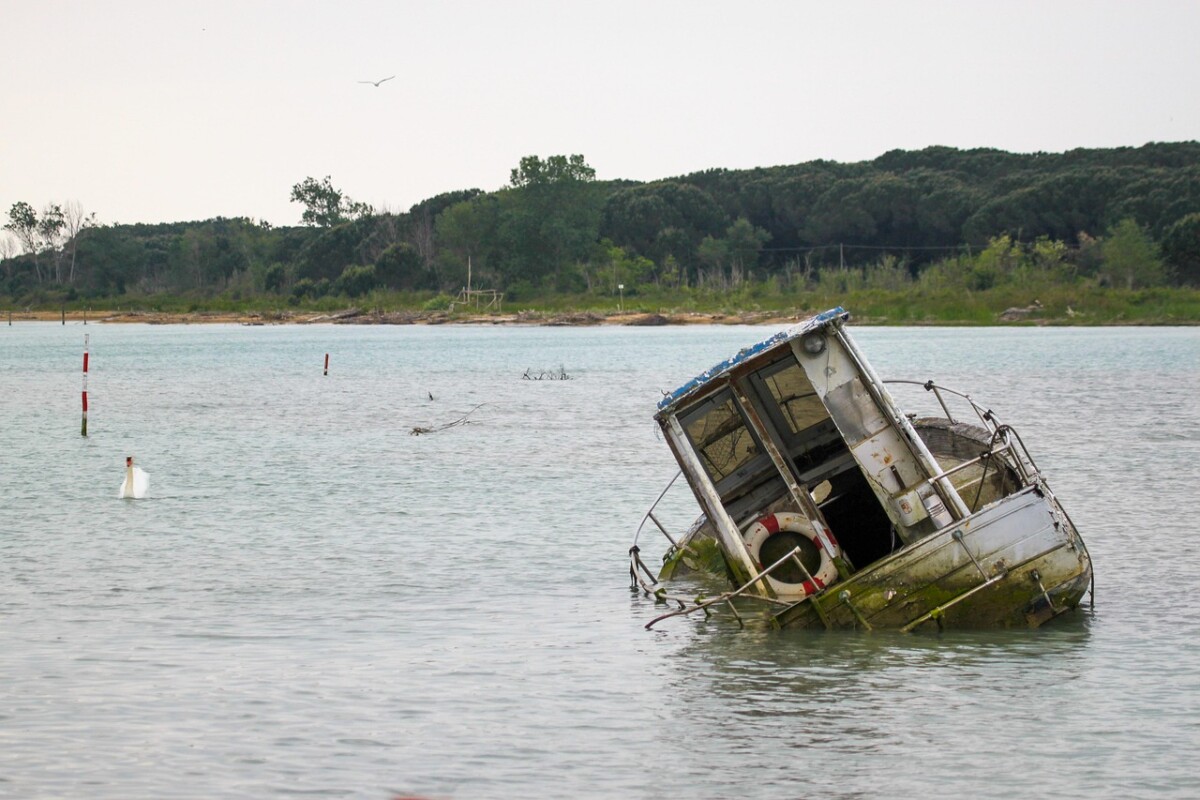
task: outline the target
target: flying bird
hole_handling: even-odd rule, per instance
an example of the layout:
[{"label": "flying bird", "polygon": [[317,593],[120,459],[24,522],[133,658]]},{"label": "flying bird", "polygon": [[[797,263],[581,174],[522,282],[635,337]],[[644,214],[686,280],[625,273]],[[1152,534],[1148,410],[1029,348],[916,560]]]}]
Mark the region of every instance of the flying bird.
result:
[{"label": "flying bird", "polygon": [[377,81],[368,80],[362,81],[358,81],[358,83],[363,84],[370,84],[378,88],[382,83],[392,79],[395,77],[394,75]]}]

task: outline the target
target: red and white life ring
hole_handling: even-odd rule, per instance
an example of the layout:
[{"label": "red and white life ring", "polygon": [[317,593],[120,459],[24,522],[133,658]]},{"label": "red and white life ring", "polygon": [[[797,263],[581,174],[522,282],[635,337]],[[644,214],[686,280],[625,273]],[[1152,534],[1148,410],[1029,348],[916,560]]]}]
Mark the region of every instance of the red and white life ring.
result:
[{"label": "red and white life ring", "polygon": [[812,523],[802,514],[791,512],[781,512],[766,515],[756,521],[746,530],[744,537],[749,553],[759,569],[771,565],[762,563],[760,552],[767,540],[782,532],[792,532],[806,537],[819,549],[821,558],[819,567],[812,576],[801,583],[787,582],[768,574],[765,578],[780,599],[800,599],[816,593],[837,580],[838,572],[834,560],[840,553],[840,547],[830,532],[826,531],[823,536],[818,535]]}]

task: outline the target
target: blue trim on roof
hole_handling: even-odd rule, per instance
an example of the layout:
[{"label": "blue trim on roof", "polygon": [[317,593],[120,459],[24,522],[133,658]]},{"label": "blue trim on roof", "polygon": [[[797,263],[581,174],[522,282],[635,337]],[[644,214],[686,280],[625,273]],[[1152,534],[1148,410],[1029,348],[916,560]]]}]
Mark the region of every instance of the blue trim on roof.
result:
[{"label": "blue trim on roof", "polygon": [[733,356],[701,373],[662,399],[657,405],[660,412],[674,405],[685,397],[707,384],[729,372],[732,368],[782,343],[787,342],[826,325],[835,320],[847,318],[848,314],[839,306],[807,319],[756,344],[743,349]]}]

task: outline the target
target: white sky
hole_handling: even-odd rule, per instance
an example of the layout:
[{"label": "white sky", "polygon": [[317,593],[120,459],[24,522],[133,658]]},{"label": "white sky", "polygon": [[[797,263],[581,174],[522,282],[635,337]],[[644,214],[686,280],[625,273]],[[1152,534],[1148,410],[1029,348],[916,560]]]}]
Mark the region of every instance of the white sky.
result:
[{"label": "white sky", "polygon": [[[939,2],[634,0],[507,2],[503,0],[283,2],[260,0],[77,0],[0,0],[0,223],[13,203],[79,202],[103,224],[250,217],[281,225],[298,224],[301,208],[288,200],[293,183],[326,175],[351,198],[397,211],[446,190],[502,187],[522,156],[582,153],[601,179],[653,180],[715,167],[746,168],[827,159],[846,162],[870,159],[890,150],[942,145],[1033,152],[1200,139],[1200,3],[1193,0]],[[397,77],[377,88],[357,81]]]}]

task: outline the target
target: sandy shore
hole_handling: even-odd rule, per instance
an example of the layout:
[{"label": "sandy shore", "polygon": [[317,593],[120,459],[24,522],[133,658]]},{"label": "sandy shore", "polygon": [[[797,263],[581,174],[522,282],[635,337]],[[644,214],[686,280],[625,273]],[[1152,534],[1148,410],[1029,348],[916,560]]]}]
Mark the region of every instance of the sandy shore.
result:
[{"label": "sandy shore", "polygon": [[509,314],[452,314],[445,312],[373,312],[353,308],[331,314],[299,311],[236,313],[209,311],[178,313],[92,310],[86,311],[0,311],[0,325],[7,321],[70,321],[75,323],[208,324],[274,325],[287,324],[444,324],[578,326],[611,325],[648,326],[700,324],[790,324],[803,316],[788,316],[775,312],[758,312],[733,315],[697,313],[609,313],[585,312],[555,313],[522,311]]}]

